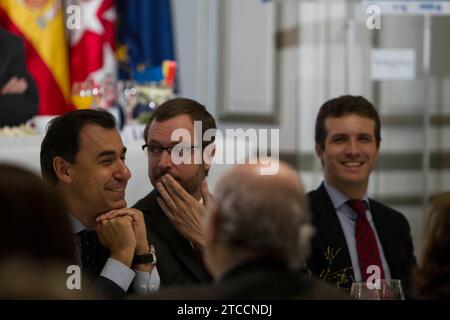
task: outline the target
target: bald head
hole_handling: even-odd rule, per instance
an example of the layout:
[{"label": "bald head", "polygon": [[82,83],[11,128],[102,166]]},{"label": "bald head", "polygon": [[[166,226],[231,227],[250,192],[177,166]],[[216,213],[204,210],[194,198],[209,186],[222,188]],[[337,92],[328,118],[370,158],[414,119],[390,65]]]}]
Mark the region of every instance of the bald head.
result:
[{"label": "bald head", "polygon": [[231,169],[220,179],[219,183],[226,183],[231,180],[237,180],[251,188],[257,188],[262,191],[272,194],[275,192],[290,192],[297,193],[297,195],[303,195],[304,191],[303,186],[296,172],[289,166],[283,162],[279,162],[277,165],[278,169],[276,173],[271,175],[265,175],[261,174],[266,166],[260,163],[254,164],[246,164],[236,165]]},{"label": "bald head", "polygon": [[279,163],[279,169],[274,175],[261,175],[262,163],[237,165],[230,170],[219,180],[214,194],[214,198],[219,216],[216,234],[217,241],[231,249],[243,249],[266,253],[283,258],[290,266],[298,266],[308,251],[305,245],[309,240],[309,236],[303,227],[309,226],[309,211],[301,182],[296,172],[284,163]]}]

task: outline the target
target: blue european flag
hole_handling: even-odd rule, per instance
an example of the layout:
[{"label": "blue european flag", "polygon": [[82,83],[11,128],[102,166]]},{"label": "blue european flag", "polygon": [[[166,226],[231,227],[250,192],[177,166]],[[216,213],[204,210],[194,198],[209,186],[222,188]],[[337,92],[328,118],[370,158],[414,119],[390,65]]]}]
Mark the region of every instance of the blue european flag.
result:
[{"label": "blue european flag", "polygon": [[[170,0],[117,0],[118,24],[118,52],[123,52],[118,55],[120,63],[119,78],[126,79],[132,78],[137,69],[157,67],[161,67],[162,60],[174,60],[174,50],[172,30],[171,11]],[[147,79],[150,81],[156,79]],[[147,74],[154,74],[150,72]]]}]

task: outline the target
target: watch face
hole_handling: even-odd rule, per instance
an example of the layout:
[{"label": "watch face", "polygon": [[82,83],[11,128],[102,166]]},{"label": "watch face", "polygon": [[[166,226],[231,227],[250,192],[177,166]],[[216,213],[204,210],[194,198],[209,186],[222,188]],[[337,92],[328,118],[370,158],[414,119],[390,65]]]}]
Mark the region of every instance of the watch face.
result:
[{"label": "watch face", "polygon": [[133,258],[133,264],[144,264],[151,263],[155,265],[157,261],[156,255],[155,252],[153,245],[150,252],[142,255],[138,255]]},{"label": "watch face", "polygon": [[152,254],[152,264],[156,264],[157,262],[157,258],[155,253],[153,251]]}]

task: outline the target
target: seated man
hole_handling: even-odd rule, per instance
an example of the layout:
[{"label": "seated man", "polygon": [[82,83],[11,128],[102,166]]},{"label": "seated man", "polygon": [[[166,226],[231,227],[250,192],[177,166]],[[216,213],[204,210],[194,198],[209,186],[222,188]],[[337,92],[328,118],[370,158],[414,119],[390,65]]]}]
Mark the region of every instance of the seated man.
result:
[{"label": "seated man", "polygon": [[[196,284],[210,281],[211,277],[204,266],[201,255],[203,240],[201,225],[205,205],[209,197],[205,179],[209,171],[211,159],[203,159],[203,152],[207,147],[211,147],[212,141],[201,142],[204,132],[210,129],[215,130],[216,126],[214,118],[210,115],[204,106],[193,100],[181,98],[177,98],[164,103],[154,110],[144,131],[145,144],[143,148],[147,152],[149,173],[150,180],[155,189],[133,206],[144,213],[150,241],[155,246],[158,256],[157,266],[161,281],[161,287],[184,284]],[[189,161],[178,163],[171,157],[178,152],[175,147],[182,143],[187,144],[182,148],[191,160],[196,158],[201,159],[200,163]],[[176,130],[182,130],[190,136],[190,141],[171,139]],[[194,121],[198,121],[202,127],[201,132],[194,133]],[[194,142],[195,137],[199,140]]]},{"label": "seated man", "polygon": [[127,291],[132,281],[134,290],[139,293],[145,293],[151,290],[152,282],[160,283],[154,266],[152,248],[147,239],[143,215],[139,210],[127,208],[127,204],[124,198],[126,185],[132,174],[125,163],[126,149],[123,144],[112,115],[104,111],[86,110],[77,110],[66,114],[52,120],[41,146],[41,171],[44,178],[56,186],[66,203],[71,219],[77,242],[78,263],[82,266],[85,282],[109,297],[120,297]]},{"label": "seated man", "polygon": [[310,238],[313,230],[309,222],[310,218],[309,211],[302,185],[296,172],[284,164],[280,164],[278,172],[273,175],[261,175],[261,164],[236,165],[219,180],[213,199],[207,208],[204,227],[205,244],[204,248],[205,260],[216,281],[214,284],[189,288],[169,289],[158,293],[157,298],[222,299],[336,299],[347,298],[341,292],[318,281],[302,276],[299,271],[308,255]]},{"label": "seated man", "polygon": [[369,198],[367,194],[369,178],[378,157],[381,139],[380,132],[381,125],[377,111],[371,103],[361,96],[342,96],[325,102],[321,107],[317,117],[315,133],[316,152],[322,163],[324,174],[324,181],[317,190],[308,193],[314,224],[317,230],[313,240],[313,249],[310,264],[313,273],[331,282],[337,283],[345,288],[349,288],[352,281],[370,281],[376,278],[400,279],[407,285],[411,269],[416,263],[413,251],[413,246],[408,222],[401,213]]},{"label": "seated man", "polygon": [[20,38],[13,35],[4,29],[0,28],[0,62],[0,127],[5,126],[17,126],[24,123],[38,113],[38,93],[33,80],[26,70],[23,41]]}]

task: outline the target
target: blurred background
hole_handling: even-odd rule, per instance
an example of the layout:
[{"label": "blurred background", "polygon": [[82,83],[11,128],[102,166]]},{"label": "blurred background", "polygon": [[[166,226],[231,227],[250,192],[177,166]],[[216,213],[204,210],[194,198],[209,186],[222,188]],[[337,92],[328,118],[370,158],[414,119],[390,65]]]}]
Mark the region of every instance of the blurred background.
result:
[{"label": "blurred background", "polygon": [[[155,106],[175,96],[192,98],[204,104],[217,120],[220,129],[236,128],[279,129],[280,157],[298,170],[308,190],[316,188],[322,180],[321,165],[314,153],[314,124],[317,111],[325,100],[344,94],[363,95],[376,105],[382,120],[382,141],[377,168],[370,181],[369,195],[404,213],[411,224],[416,253],[420,257],[422,231],[429,198],[438,193],[450,189],[450,15],[450,1],[268,0],[96,0],[76,1],[0,0],[0,26],[24,38],[28,70],[36,82],[40,98],[38,114],[25,129],[4,128],[0,130],[0,160],[14,161],[39,172],[39,146],[47,118],[78,108],[103,107],[116,115],[130,153],[128,163],[133,173],[127,197],[130,204],[147,193],[151,187],[146,174],[146,160],[140,148],[143,124]],[[210,183],[213,187],[224,166],[218,165],[212,168]]]}]

